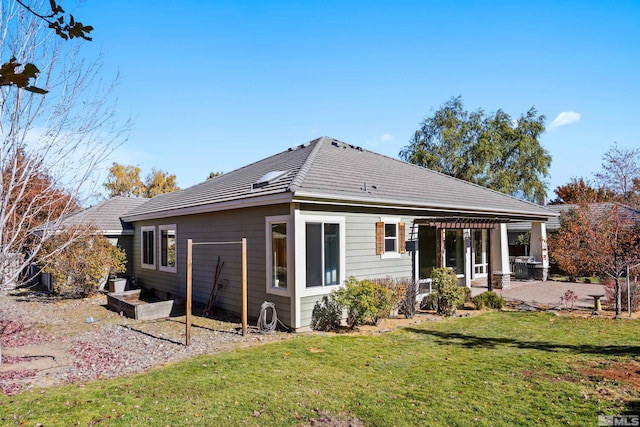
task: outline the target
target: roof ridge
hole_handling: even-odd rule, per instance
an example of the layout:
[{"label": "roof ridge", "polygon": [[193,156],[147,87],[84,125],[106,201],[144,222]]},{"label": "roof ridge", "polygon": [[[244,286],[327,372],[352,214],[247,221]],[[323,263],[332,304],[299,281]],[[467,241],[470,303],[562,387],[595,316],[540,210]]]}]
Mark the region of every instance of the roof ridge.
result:
[{"label": "roof ridge", "polygon": [[315,145],[307,157],[303,164],[299,169],[298,172],[291,182],[288,189],[290,192],[295,193],[300,187],[311,167],[323,143],[333,139],[324,136],[311,141],[308,143],[315,143]]}]

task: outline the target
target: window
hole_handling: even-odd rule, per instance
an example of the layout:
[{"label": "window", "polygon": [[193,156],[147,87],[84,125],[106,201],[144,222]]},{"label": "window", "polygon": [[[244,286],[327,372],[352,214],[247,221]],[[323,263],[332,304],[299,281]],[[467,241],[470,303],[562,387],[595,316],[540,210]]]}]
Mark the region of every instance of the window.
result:
[{"label": "window", "polygon": [[380,221],[376,223],[376,254],[381,256],[381,258],[398,258],[402,254],[406,252],[405,227],[405,224],[401,222],[400,218],[383,217]]},{"label": "window", "polygon": [[142,267],[155,269],[155,227],[141,227],[141,251]]},{"label": "window", "polygon": [[288,232],[289,216],[266,217],[267,272],[267,293],[278,294],[286,296],[288,295],[289,272],[288,267]]},{"label": "window", "polygon": [[323,288],[339,285],[344,281],[344,266],[345,260],[343,235],[344,231],[344,218],[320,217],[306,217],[304,224],[304,277],[307,290],[318,290],[324,293]]},{"label": "window", "polygon": [[176,257],[176,224],[159,226],[160,238],[160,264],[159,269],[162,271],[173,272],[177,272]]},{"label": "window", "polygon": [[397,252],[397,235],[398,237],[397,228],[398,228],[396,223],[389,224],[385,223],[384,229],[385,233],[385,252]]}]

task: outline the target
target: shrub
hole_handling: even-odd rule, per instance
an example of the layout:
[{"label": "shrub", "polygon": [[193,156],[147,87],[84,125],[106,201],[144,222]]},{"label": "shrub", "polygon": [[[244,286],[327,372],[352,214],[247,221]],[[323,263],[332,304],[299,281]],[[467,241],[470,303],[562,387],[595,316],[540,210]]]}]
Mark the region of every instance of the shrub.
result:
[{"label": "shrub", "polygon": [[564,309],[568,309],[572,310],[573,309],[578,298],[578,296],[570,289],[569,288],[560,298],[560,302]]},{"label": "shrub", "polygon": [[[43,271],[52,274],[54,281],[54,291],[64,296],[74,298],[83,298],[93,294],[98,291],[100,284],[109,273],[121,273],[125,271],[126,255],[123,250],[111,244],[107,238],[100,234],[75,237],[69,232],[63,232],[50,239],[43,249],[44,263]],[[46,257],[46,254],[56,253],[55,256]]]},{"label": "shrub", "polygon": [[460,288],[463,294],[462,299],[463,299],[462,304],[459,305],[458,308],[463,308],[464,304],[468,302],[472,302],[471,290],[470,288],[465,286]]},{"label": "shrub", "polygon": [[323,296],[321,300],[317,301],[313,308],[311,324],[311,328],[315,330],[327,331],[339,328],[342,316],[343,308],[338,301],[335,293],[331,293],[331,294]]},{"label": "shrub", "polygon": [[410,319],[415,315],[416,310],[417,306],[416,301],[418,290],[418,282],[412,279],[407,279],[406,282],[405,293],[403,298],[400,302],[399,307],[399,313],[404,314],[405,318]]},{"label": "shrub", "polygon": [[352,277],[347,280],[344,287],[334,291],[340,305],[346,308],[347,312],[347,323],[352,329],[359,325],[369,322],[377,324],[380,318],[389,315],[391,308],[391,291],[385,287],[367,280],[363,280],[359,281]]},{"label": "shrub", "polygon": [[472,298],[472,301],[478,310],[485,308],[501,309],[505,306],[505,302],[503,298],[499,295],[492,291],[486,291]]},{"label": "shrub", "polygon": [[423,298],[420,304],[420,309],[425,310],[433,310],[437,311],[438,307],[437,293],[433,292]]},{"label": "shrub", "polygon": [[417,284],[412,278],[385,278],[383,279],[373,279],[370,281],[376,285],[379,285],[390,290],[391,294],[391,300],[390,302],[392,310],[398,310],[398,314],[404,314],[406,318],[412,318],[415,313],[416,307]]},{"label": "shrub", "polygon": [[464,288],[458,287],[458,279],[455,272],[448,268],[434,268],[431,275],[433,288],[436,295],[437,303],[437,313],[446,316],[450,316],[454,315],[458,306],[464,304]]}]

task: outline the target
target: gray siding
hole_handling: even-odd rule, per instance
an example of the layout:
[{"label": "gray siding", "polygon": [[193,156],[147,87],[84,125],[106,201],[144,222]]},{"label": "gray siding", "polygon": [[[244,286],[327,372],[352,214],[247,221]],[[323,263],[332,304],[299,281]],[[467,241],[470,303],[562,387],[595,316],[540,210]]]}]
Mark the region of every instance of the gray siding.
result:
[{"label": "gray siding", "polygon": [[122,276],[126,276],[133,273],[134,259],[133,245],[134,239],[134,235],[122,235],[115,238],[115,245],[125,251],[127,260],[126,263],[126,271],[120,275]]},{"label": "gray siding", "polygon": [[[345,227],[346,275],[347,279],[352,276],[358,280],[390,277],[394,278],[411,277],[412,273],[412,259],[410,251],[397,258],[382,259],[380,255],[376,255],[375,224],[383,217],[398,217],[405,225],[405,239],[409,241],[411,225],[415,217],[391,211],[363,210],[359,212],[338,212],[325,209],[312,209],[308,206],[304,206],[301,210],[301,215],[344,216],[346,222]],[[301,325],[310,325],[313,308],[315,304],[323,296],[313,296],[300,298],[300,309]]]},{"label": "gray siding", "polygon": [[[186,259],[187,241],[190,237],[195,244],[193,250],[193,303],[206,304],[211,293],[218,255],[224,264],[220,278],[223,284],[217,295],[215,307],[239,315],[241,311],[241,244],[219,245],[196,245],[200,242],[238,242],[243,237],[247,237],[248,315],[250,319],[257,319],[262,302],[266,301],[275,302],[278,316],[285,324],[290,324],[290,298],[266,294],[265,216],[289,214],[289,205],[272,206],[176,217],[172,218],[135,222],[136,230],[133,248],[134,270],[138,284],[146,288],[154,288],[182,296],[186,294]],[[176,223],[177,237],[177,273],[167,272],[142,268],[141,261],[141,227],[163,225]],[[160,255],[156,252],[156,264]]]}]

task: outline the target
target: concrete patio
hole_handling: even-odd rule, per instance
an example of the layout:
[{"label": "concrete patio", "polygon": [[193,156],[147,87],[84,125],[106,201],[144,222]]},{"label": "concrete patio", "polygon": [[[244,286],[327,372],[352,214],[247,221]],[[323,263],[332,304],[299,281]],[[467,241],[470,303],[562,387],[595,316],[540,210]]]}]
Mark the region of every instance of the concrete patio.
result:
[{"label": "concrete patio", "polygon": [[[552,308],[562,308],[562,303],[560,299],[567,290],[572,290],[578,297],[574,307],[585,309],[594,309],[594,298],[589,295],[603,295],[602,302],[605,301],[604,294],[605,296],[604,286],[599,284],[592,284],[569,282],[545,281],[519,280],[513,280],[509,289],[496,289],[495,292],[499,294],[506,300],[522,302],[535,305],[540,305]],[[487,286],[472,286],[472,297],[487,290]]]}]

